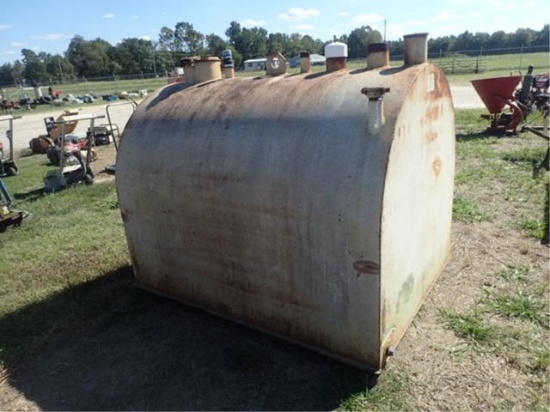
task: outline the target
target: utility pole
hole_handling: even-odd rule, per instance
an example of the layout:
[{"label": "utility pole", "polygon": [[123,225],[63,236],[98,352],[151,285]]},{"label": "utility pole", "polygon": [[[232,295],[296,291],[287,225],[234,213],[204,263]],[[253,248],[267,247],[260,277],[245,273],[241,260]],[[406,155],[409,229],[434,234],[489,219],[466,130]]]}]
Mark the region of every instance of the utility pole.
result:
[{"label": "utility pole", "polygon": [[155,50],[156,48],[156,44],[153,42],[151,42],[152,46],[153,56],[153,65],[155,78],[157,78],[156,58]]},{"label": "utility pole", "polygon": [[64,82],[63,81],[63,74],[61,66],[61,57],[58,57],[57,60],[59,71],[60,83]]}]

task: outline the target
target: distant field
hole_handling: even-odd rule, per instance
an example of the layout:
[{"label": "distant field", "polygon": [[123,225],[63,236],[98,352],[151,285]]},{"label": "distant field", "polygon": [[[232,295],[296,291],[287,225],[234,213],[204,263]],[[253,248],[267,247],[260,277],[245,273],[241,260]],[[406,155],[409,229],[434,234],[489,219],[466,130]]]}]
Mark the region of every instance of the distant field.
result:
[{"label": "distant field", "polygon": [[[524,54],[514,54],[490,56],[483,56],[483,65],[484,71],[476,74],[448,74],[449,81],[453,84],[469,84],[470,80],[484,78],[504,76],[514,74],[525,73],[529,65],[533,65],[536,73],[550,73],[550,53],[526,53]],[[58,85],[54,88],[62,91],[63,95],[72,94],[76,96],[93,93],[99,95],[118,94],[125,91],[131,92],[145,89],[150,92],[169,83],[166,77],[127,80],[97,81],[86,81],[75,83]],[[34,98],[33,90],[23,91],[14,87],[3,88],[4,97],[8,99],[19,100],[25,92],[29,97]],[[352,70],[366,67],[366,59],[348,61],[348,67]],[[237,76],[249,77],[266,75],[264,71],[248,72],[238,71]],[[449,64],[450,57],[443,59],[431,59],[432,64]],[[391,61],[392,66],[398,66],[402,64],[401,58]],[[312,71],[317,72],[325,70],[325,66],[315,66]],[[299,73],[299,68],[289,69],[290,74]],[[46,87],[42,93],[47,93]]]}]

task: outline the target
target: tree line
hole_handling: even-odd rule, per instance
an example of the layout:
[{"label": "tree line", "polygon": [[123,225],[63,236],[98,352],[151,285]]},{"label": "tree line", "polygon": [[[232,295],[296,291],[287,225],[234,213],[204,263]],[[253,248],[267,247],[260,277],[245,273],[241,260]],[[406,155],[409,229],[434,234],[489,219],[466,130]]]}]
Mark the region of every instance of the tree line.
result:
[{"label": "tree line", "polygon": [[[137,38],[126,38],[114,45],[100,38],[88,40],[79,35],[73,36],[64,54],[37,53],[30,49],[21,49],[22,59],[0,66],[0,84],[13,84],[60,83],[80,78],[111,77],[121,75],[148,74],[163,75],[178,66],[181,57],[197,55],[221,55],[222,50],[231,49],[238,69],[246,59],[264,57],[271,51],[278,51],[289,58],[301,52],[322,54],[326,44],[333,41],[347,42],[349,59],[365,57],[366,45],[383,41],[382,33],[367,26],[359,27],[346,34],[327,40],[315,39],[308,35],[279,33],[270,33],[262,27],[245,28],[233,20],[225,32],[226,39],[214,34],[204,35],[188,22],[179,22],[172,28],[165,26],[160,29],[158,40],[154,41]],[[545,25],[542,30],[519,29],[512,33],[498,31],[491,34],[465,32],[456,36],[439,37],[428,41],[428,51],[430,55],[437,53],[447,55],[454,53],[490,53],[498,50],[501,55],[505,49],[520,48],[549,47],[550,25]],[[388,41],[392,55],[403,55],[403,40]]]}]

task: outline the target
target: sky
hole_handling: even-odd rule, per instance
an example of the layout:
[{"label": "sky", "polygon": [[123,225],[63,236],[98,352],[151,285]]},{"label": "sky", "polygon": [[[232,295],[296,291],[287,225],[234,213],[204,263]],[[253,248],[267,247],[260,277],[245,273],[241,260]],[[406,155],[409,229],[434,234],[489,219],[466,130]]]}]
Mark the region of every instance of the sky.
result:
[{"label": "sky", "polygon": [[386,40],[398,40],[408,33],[428,33],[429,38],[460,34],[466,31],[490,33],[501,30],[510,33],[520,28],[528,28],[539,31],[546,24],[550,24],[549,0],[388,0],[384,1],[350,0],[320,1],[294,0],[233,0],[192,1],[188,0],[32,0],[20,1],[0,0],[0,5],[4,5],[0,14],[0,64],[11,62],[21,58],[20,50],[24,48],[55,54],[64,52],[73,36],[80,35],[89,40],[99,37],[114,45],[125,38],[137,37],[157,41],[160,29],[164,26],[174,28],[177,22],[188,22],[205,35],[214,33],[225,39],[225,32],[231,21],[237,21],[244,27],[262,26],[270,33],[280,32],[308,34],[316,39],[329,40],[335,35],[348,34],[355,28],[368,25],[386,35]]}]

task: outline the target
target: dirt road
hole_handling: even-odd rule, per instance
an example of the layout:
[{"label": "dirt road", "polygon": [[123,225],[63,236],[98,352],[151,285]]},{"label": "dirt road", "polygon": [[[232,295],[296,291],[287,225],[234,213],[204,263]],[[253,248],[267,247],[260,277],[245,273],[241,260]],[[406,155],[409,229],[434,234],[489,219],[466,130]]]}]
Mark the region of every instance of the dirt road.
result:
[{"label": "dirt road", "polygon": [[[108,104],[97,106],[69,106],[53,109],[51,111],[36,113],[25,111],[18,112],[13,114],[22,116],[22,119],[18,119],[14,121],[14,149],[16,152],[29,147],[29,141],[33,138],[46,133],[44,118],[48,117],[52,117],[56,118],[61,115],[64,110],[78,110],[80,114],[93,114],[106,117],[95,120],[95,125],[103,124],[107,124],[108,120],[106,111]],[[121,132],[126,124],[132,112],[133,105],[129,104],[123,105],[110,106],[109,111],[112,122],[118,126]],[[80,133],[85,132],[90,125],[90,121],[80,121],[74,133]],[[6,143],[5,138],[5,131],[8,126],[6,121],[0,124],[0,141]]]}]

